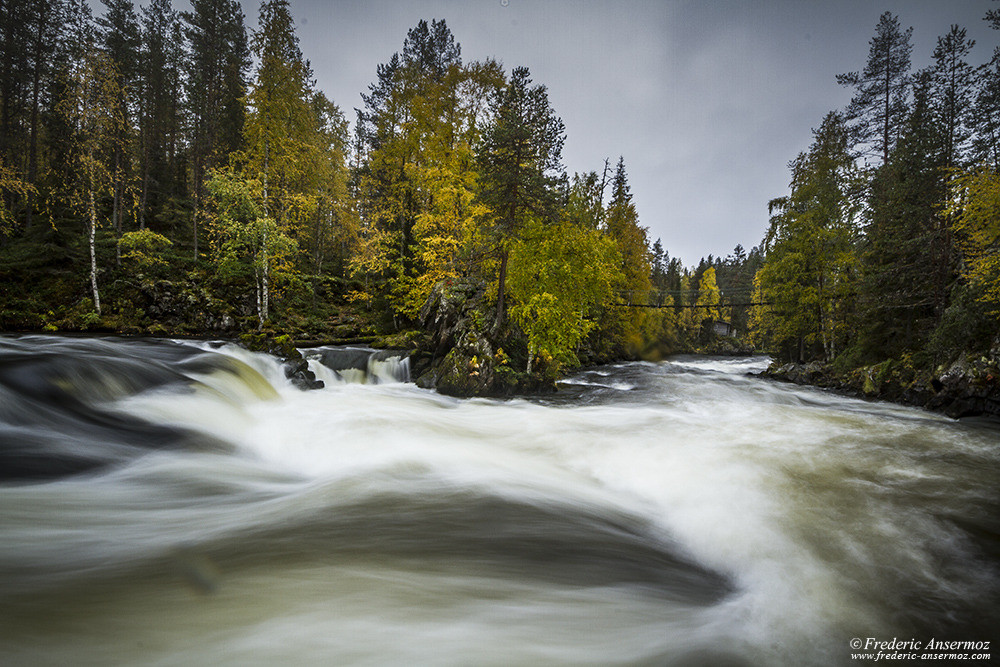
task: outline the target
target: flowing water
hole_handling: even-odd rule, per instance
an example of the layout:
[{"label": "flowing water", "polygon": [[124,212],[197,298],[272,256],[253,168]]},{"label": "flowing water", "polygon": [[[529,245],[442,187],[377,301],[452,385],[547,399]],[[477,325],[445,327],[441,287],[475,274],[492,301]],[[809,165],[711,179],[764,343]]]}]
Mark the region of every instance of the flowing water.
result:
[{"label": "flowing water", "polygon": [[995,424],[956,422],[924,412],[749,378],[767,359],[678,358],[660,363],[628,363],[588,370],[568,379],[556,396],[507,400],[454,400],[405,383],[405,363],[352,351],[363,363],[347,364],[341,352],[313,351],[310,364],[326,387],[303,392],[287,381],[277,360],[233,347],[174,342],[25,337],[0,339],[0,661],[4,664],[285,665],[536,665],[851,665],[850,638],[996,640],[999,432]]}]

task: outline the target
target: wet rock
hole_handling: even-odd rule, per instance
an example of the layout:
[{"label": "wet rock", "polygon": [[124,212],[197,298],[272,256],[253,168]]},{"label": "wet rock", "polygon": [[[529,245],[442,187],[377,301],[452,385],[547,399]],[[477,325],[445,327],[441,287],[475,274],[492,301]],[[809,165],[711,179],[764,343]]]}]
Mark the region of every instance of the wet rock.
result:
[{"label": "wet rock", "polygon": [[301,357],[293,360],[286,360],[283,365],[283,370],[286,378],[290,380],[293,385],[302,390],[310,390],[323,388],[325,384],[322,380],[318,380],[315,375],[308,367],[308,362]]},{"label": "wet rock", "polygon": [[773,364],[760,375],[769,379],[833,389],[840,393],[915,406],[945,414],[953,418],[987,415],[1000,417],[1000,372],[997,358],[991,353],[985,356],[971,357],[964,356],[938,368],[935,373],[920,372],[904,360],[888,360],[876,365],[861,367],[844,374],[838,374],[829,366],[818,362]]},{"label": "wet rock", "polygon": [[239,338],[239,342],[250,351],[263,352],[281,358],[285,377],[300,389],[307,390],[323,388],[326,384],[321,380],[317,380],[314,373],[309,370],[307,360],[303,358],[292,339],[289,335],[276,335],[266,332],[258,333],[244,333]]}]

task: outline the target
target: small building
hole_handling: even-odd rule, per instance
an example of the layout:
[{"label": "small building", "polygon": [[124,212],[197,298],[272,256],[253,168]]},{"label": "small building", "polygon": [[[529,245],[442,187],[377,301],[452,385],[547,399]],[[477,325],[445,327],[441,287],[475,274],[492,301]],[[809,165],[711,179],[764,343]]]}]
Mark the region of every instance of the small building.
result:
[{"label": "small building", "polygon": [[713,324],[713,333],[718,336],[735,337],[736,335],[736,331],[729,322],[721,320],[716,320]]}]

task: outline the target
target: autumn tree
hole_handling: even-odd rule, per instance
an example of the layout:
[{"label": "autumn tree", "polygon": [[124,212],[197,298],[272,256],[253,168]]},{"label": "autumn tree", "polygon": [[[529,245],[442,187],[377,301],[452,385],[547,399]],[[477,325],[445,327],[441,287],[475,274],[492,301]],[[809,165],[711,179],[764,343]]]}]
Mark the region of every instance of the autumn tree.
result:
[{"label": "autumn tree", "polygon": [[988,168],[981,168],[961,176],[953,185],[954,194],[951,200],[956,228],[958,232],[965,261],[963,273],[965,279],[977,285],[981,300],[988,308],[993,317],[1000,316],[1000,175]]},{"label": "autumn tree", "polygon": [[[291,238],[297,237],[315,210],[317,203],[317,192],[309,187],[310,171],[316,164],[316,117],[310,105],[312,95],[310,70],[301,53],[287,0],[268,0],[261,4],[258,29],[253,34],[252,47],[259,66],[247,97],[247,114],[244,129],[244,149],[240,159],[245,181],[260,179],[260,203],[264,219],[273,221],[275,228]],[[265,256],[260,262],[260,283],[259,314],[261,323],[269,318],[271,287],[270,275],[271,261]],[[265,237],[260,244],[261,252],[267,254],[272,242],[266,238],[273,226],[264,224],[260,230]]]},{"label": "autumn tree", "polygon": [[0,239],[10,235],[17,226],[16,219],[5,201],[7,193],[14,193],[21,199],[27,199],[30,194],[34,194],[34,187],[20,178],[13,169],[6,166],[0,160]]},{"label": "autumn tree", "polygon": [[321,91],[314,91],[311,101],[315,127],[313,135],[314,149],[309,154],[316,162],[310,167],[311,181],[309,185],[316,195],[316,203],[312,216],[312,232],[304,237],[303,249],[309,251],[314,274],[319,275],[323,273],[331,256],[339,262],[342,274],[344,263],[357,240],[357,217],[348,195],[348,184],[349,176],[346,161],[348,146],[347,122],[339,107],[331,101]]},{"label": "autumn tree", "polygon": [[120,163],[115,157],[121,152],[120,142],[125,135],[123,128],[127,123],[120,104],[121,92],[118,86],[119,78],[110,57],[98,50],[94,39],[85,33],[77,57],[66,74],[64,95],[60,103],[60,110],[66,124],[72,129],[71,160],[75,176],[68,184],[68,200],[72,208],[85,216],[88,223],[87,230],[90,264],[90,283],[95,312],[101,315],[101,304],[97,278],[96,235],[99,225],[98,200],[103,196],[113,196],[122,178],[118,170]]},{"label": "autumn tree", "polygon": [[421,21],[407,33],[402,52],[378,67],[378,79],[364,97],[365,109],[359,112],[359,135],[366,153],[359,169],[362,226],[362,247],[353,265],[384,280],[364,296],[369,299],[380,292],[395,313],[414,319],[436,283],[467,272],[474,221],[486,210],[475,200],[477,177],[472,146],[477,142],[489,94],[503,83],[502,69],[493,61],[462,64],[460,47],[443,20]]},{"label": "autumn tree", "polygon": [[713,322],[720,319],[721,315],[720,313],[721,293],[716,280],[716,271],[714,267],[708,267],[701,277],[698,287],[698,296],[695,306],[700,309],[699,313],[703,320],[710,320]]}]

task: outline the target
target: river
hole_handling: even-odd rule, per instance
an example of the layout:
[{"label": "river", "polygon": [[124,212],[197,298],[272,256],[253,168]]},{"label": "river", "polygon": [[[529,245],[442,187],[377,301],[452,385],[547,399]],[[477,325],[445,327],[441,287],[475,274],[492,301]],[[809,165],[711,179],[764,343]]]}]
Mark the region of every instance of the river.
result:
[{"label": "river", "polygon": [[0,662],[14,665],[524,665],[848,665],[851,638],[987,641],[997,638],[1000,431],[994,422],[958,422],[927,412],[761,380],[746,374],[766,367],[766,358],[721,359],[686,357],[592,368],[568,378],[554,397],[456,400],[404,383],[405,365],[383,362],[352,372],[331,370],[314,351],[310,364],[326,387],[303,392],[287,381],[277,360],[230,346],[180,342],[30,336],[0,338]]}]

